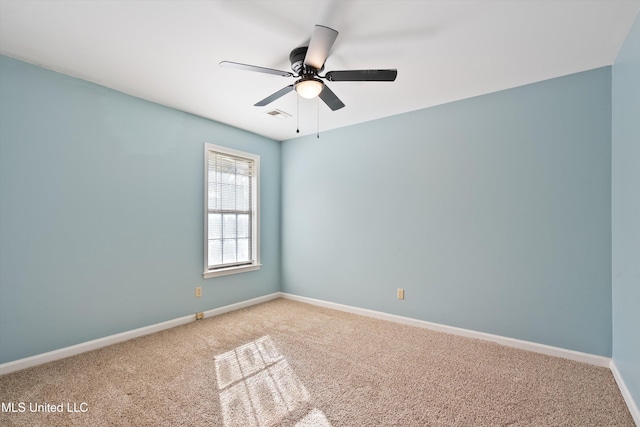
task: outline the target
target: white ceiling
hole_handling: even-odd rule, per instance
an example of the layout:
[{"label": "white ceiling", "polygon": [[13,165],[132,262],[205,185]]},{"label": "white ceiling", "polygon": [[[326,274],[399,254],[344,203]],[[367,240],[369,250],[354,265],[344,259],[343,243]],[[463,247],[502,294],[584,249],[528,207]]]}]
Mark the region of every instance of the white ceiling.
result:
[{"label": "white ceiling", "polygon": [[[640,0],[504,0],[500,1],[410,0],[271,1],[109,0],[0,0],[0,53],[99,84],[132,95],[240,128],[280,141],[316,132],[318,117],[321,131],[345,126],[612,64],[640,8]],[[324,70],[398,68],[396,82],[327,83],[347,107],[334,112],[312,100],[300,99],[300,114],[295,113],[297,96],[294,91],[266,107],[253,107],[256,102],[292,83],[295,79],[218,67],[220,61],[225,60],[290,71],[289,52],[307,41],[316,23],[340,31]],[[290,119],[277,119],[265,113],[276,108],[292,114]],[[296,134],[296,118],[300,120],[300,134]]]}]

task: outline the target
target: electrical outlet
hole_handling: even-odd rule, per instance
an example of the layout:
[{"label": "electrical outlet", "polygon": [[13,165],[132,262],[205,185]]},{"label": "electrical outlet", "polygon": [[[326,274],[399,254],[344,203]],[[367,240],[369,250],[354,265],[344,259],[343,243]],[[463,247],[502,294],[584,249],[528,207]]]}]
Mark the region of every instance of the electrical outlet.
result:
[{"label": "electrical outlet", "polygon": [[196,320],[200,320],[204,318],[204,312],[200,312],[196,313]]},{"label": "electrical outlet", "polygon": [[404,289],[400,288],[398,288],[397,291],[397,298],[401,300],[405,299],[404,298]]},{"label": "electrical outlet", "polygon": [[200,298],[202,295],[202,288],[200,287],[196,287],[195,290],[195,296],[196,298]]}]

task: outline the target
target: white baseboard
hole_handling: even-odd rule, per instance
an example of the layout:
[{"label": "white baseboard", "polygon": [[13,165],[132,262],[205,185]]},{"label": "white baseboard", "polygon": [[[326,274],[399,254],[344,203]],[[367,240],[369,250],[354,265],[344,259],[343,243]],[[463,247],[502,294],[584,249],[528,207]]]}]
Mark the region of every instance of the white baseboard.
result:
[{"label": "white baseboard", "polygon": [[251,306],[255,305],[275,299],[283,297],[281,292],[276,292],[264,296],[258,297],[248,300],[243,301],[207,311],[204,312],[205,318],[217,316],[229,312],[234,311]]},{"label": "white baseboard", "polygon": [[395,322],[452,334],[462,336],[494,342],[503,345],[516,348],[586,363],[602,367],[610,367],[611,359],[607,357],[531,342],[455,327],[440,324],[356,307],[285,293],[281,293],[282,298],[294,300],[337,310]]},{"label": "white baseboard", "polygon": [[[6,374],[53,361],[58,360],[128,340],[185,324],[195,321],[195,314],[194,314],[136,329],[112,335],[56,350],[9,362],[0,364],[0,375]],[[281,297],[281,292],[276,292],[271,294],[210,310],[205,312],[205,317],[211,317],[257,304]]]},{"label": "white baseboard", "polygon": [[631,414],[637,426],[640,426],[640,411],[638,407],[626,385],[619,371],[618,370],[614,360],[611,360],[610,368],[617,384]]}]

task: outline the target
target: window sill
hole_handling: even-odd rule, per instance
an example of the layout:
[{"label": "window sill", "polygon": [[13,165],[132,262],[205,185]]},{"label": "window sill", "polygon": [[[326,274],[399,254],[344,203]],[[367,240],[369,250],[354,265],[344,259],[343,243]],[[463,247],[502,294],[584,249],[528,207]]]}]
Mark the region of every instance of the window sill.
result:
[{"label": "window sill", "polygon": [[228,275],[258,270],[261,268],[261,264],[253,264],[249,265],[232,267],[216,270],[208,270],[203,273],[203,278],[207,279],[210,278]]}]

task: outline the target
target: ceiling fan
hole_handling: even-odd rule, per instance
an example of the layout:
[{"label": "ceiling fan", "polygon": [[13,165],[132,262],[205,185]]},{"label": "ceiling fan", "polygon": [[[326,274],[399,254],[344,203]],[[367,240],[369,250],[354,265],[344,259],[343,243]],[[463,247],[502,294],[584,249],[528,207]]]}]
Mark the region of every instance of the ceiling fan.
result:
[{"label": "ceiling fan", "polygon": [[372,81],[395,81],[397,74],[397,69],[350,70],[330,71],[322,75],[318,74],[323,71],[325,62],[338,35],[337,31],[326,26],[316,25],[314,29],[308,46],[296,47],[289,56],[293,73],[274,69],[227,61],[222,61],[219,66],[288,77],[299,78],[296,82],[283,88],[253,105],[265,106],[294,90],[301,96],[308,99],[318,96],[333,111],[343,108],[345,105],[321,79],[338,82],[343,81],[357,82]]}]

